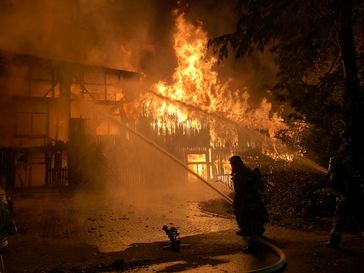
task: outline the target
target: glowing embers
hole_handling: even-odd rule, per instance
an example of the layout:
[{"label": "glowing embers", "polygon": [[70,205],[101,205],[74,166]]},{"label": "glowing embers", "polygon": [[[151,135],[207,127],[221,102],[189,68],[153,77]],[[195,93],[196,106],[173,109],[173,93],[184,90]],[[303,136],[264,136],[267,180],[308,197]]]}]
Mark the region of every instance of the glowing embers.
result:
[{"label": "glowing embers", "polygon": [[194,153],[192,154],[187,154],[187,162],[188,168],[205,179],[208,179],[209,174],[209,170],[208,168],[209,164],[208,163],[206,154],[198,154]]},{"label": "glowing embers", "polygon": [[293,153],[284,153],[264,151],[262,153],[267,156],[273,159],[278,160],[283,160],[288,162],[292,162],[293,161],[295,156],[294,155]]},{"label": "glowing embers", "polygon": [[154,120],[151,124],[151,127],[156,131],[158,135],[194,135],[200,131],[202,127],[201,123],[197,120],[186,120],[182,122],[177,119],[175,115],[165,115],[162,119],[158,119]]},{"label": "glowing embers", "polygon": [[223,174],[228,175],[231,173],[231,165],[229,161],[227,160],[222,160],[221,163],[223,170]]}]

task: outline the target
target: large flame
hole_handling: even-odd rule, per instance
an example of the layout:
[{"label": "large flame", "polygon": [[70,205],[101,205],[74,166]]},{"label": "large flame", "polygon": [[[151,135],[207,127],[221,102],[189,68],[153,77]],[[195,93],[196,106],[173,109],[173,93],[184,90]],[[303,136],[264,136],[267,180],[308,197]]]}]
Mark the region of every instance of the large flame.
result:
[{"label": "large flame", "polygon": [[[158,82],[152,87],[154,95],[149,95],[145,105],[146,112],[155,120],[154,127],[162,128],[166,133],[173,133],[176,127],[181,126],[187,130],[192,129],[199,130],[205,126],[209,129],[211,140],[211,145],[215,147],[222,147],[228,145],[232,147],[238,145],[238,128],[243,127],[263,131],[273,139],[278,131],[286,127],[282,119],[277,113],[271,113],[272,105],[264,98],[258,108],[254,109],[248,104],[249,96],[247,90],[231,90],[229,82],[222,83],[215,69],[217,58],[213,56],[207,56],[207,46],[208,37],[201,25],[195,26],[186,20],[183,14],[178,14],[176,18],[176,30],[174,36],[174,48],[178,64],[170,83]],[[269,150],[269,155],[276,153]]]}]

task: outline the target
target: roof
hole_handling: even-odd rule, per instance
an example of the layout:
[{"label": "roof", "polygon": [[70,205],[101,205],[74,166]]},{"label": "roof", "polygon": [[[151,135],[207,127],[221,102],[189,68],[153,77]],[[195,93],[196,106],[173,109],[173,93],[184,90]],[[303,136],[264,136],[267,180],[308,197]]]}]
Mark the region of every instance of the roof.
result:
[{"label": "roof", "polygon": [[143,75],[137,72],[100,66],[74,62],[73,61],[63,60],[48,58],[32,55],[7,51],[0,49],[0,63],[1,59],[24,62],[28,64],[56,67],[68,67],[73,69],[86,70],[103,70],[109,74],[113,74],[125,78],[139,78]]}]

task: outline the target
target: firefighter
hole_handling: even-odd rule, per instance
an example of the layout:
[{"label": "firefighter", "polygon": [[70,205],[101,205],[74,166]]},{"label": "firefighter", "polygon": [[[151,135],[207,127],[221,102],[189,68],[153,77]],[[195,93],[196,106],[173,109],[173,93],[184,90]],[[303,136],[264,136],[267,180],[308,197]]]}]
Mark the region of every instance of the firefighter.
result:
[{"label": "firefighter", "polygon": [[364,190],[364,182],[359,172],[354,166],[350,155],[345,152],[345,147],[341,147],[341,148],[336,156],[330,158],[328,170],[328,184],[330,191],[334,193],[336,197],[336,205],[335,214],[333,218],[333,222],[330,239],[326,244],[327,247],[335,248],[339,248],[341,240],[341,234],[346,223],[351,219],[356,228],[362,231],[364,227],[362,211],[363,210]]},{"label": "firefighter", "polygon": [[239,156],[235,155],[230,158],[230,161],[232,172],[231,174],[235,193],[233,203],[234,211],[239,229],[240,229],[236,234],[246,236],[248,240],[248,246],[242,251],[245,253],[251,253],[255,252],[258,242],[258,236],[262,235],[264,231],[264,224],[268,222],[268,214],[262,201],[259,183],[257,181],[253,172],[250,168],[246,167],[242,160]]}]

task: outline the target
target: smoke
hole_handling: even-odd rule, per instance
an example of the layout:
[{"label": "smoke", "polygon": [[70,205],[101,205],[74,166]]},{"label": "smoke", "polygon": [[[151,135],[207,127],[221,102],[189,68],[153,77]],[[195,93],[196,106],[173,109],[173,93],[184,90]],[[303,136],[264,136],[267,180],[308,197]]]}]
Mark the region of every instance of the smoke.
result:
[{"label": "smoke", "polygon": [[[3,0],[0,4],[0,50],[43,57],[53,59],[141,72],[147,74],[151,81],[159,79],[160,75],[170,75],[174,65],[174,58],[170,40],[172,35],[173,25],[173,18],[172,11],[176,5],[175,1],[168,0],[154,1],[143,0],[139,1],[119,1],[75,0],[50,1],[44,0],[22,1]],[[14,121],[9,101],[12,95],[18,95],[17,90],[21,90],[23,95],[27,85],[28,71],[18,71],[22,65],[17,65],[12,59],[3,59],[1,55],[0,74],[0,84],[2,91],[0,95],[1,120],[0,124],[2,135],[11,135],[5,132]]]},{"label": "smoke", "polygon": [[0,37],[0,48],[17,52],[37,55],[45,57],[59,59],[136,71],[140,71],[149,65],[149,58],[162,55],[168,55],[167,45],[172,24],[171,11],[174,7],[174,1],[126,1],[68,0],[58,1],[37,0],[33,1],[5,1],[0,7],[0,24],[1,32],[7,34]]},{"label": "smoke", "polygon": [[[83,0],[68,0],[58,1],[36,0],[31,2],[27,1],[12,1],[8,0],[1,3],[0,10],[0,29],[7,34],[0,37],[0,48],[17,52],[37,55],[45,57],[142,72],[147,76],[146,85],[170,78],[176,66],[176,59],[173,47],[173,35],[176,29],[175,12],[177,6],[194,25],[201,25],[210,38],[220,35],[233,30],[236,19],[234,15],[234,1],[187,1],[183,4],[170,0],[113,1]],[[250,99],[258,104],[265,93],[268,86],[274,82],[274,69],[269,54],[256,54],[241,62],[237,62],[231,57],[216,67],[222,82],[229,82],[230,86],[229,90],[248,90]],[[27,77],[20,73],[23,79]],[[128,115],[133,111],[126,111]]]},{"label": "smoke", "polygon": [[[168,204],[173,207],[173,202],[184,201],[196,201],[219,196],[215,192],[207,187],[184,168],[159,148],[153,144],[156,140],[151,139],[145,140],[137,131],[143,132],[150,126],[142,120],[136,126],[135,131],[118,119],[111,115],[105,108],[90,101],[79,98],[75,101],[75,107],[85,117],[92,114],[96,120],[106,119],[109,123],[109,129],[115,133],[115,140],[111,141],[114,135],[99,135],[98,143],[82,142],[78,148],[82,154],[82,168],[86,177],[84,185],[79,185],[81,190],[88,189],[95,195],[107,197],[114,204],[121,201],[128,204],[132,204],[140,209],[150,209],[151,205],[159,205]],[[89,192],[83,197],[82,191],[77,194],[80,203],[88,204]],[[183,152],[181,147],[175,146],[177,154]]]},{"label": "smoke", "polygon": [[[0,48],[11,50],[18,52],[39,55],[45,57],[142,72],[146,75],[146,85],[170,78],[176,66],[176,59],[173,47],[173,35],[176,30],[175,11],[177,7],[185,14],[186,18],[196,25],[201,25],[210,38],[220,35],[233,30],[236,19],[234,15],[234,1],[223,2],[217,1],[187,1],[183,4],[170,0],[156,1],[114,1],[80,0],[76,1],[70,0],[56,1],[37,0],[32,2],[5,1],[0,8],[0,27],[6,35],[0,37]],[[267,87],[273,85],[275,70],[269,54],[256,54],[245,60],[236,62],[232,56],[215,67],[222,82],[228,82],[230,90],[247,90],[249,94],[249,102],[259,107],[262,97],[266,95]]]},{"label": "smoke", "polygon": [[[233,51],[230,51],[227,59],[220,62],[216,69],[220,78],[224,81],[231,80],[231,90],[248,88],[250,96],[250,103],[256,106],[260,103],[261,99],[268,96],[267,90],[269,90],[276,84],[277,80],[276,76],[278,69],[273,60],[273,56],[269,51],[261,52],[254,52],[236,61]],[[202,24],[210,39],[216,37],[233,32],[238,20],[238,16],[234,9],[236,4],[234,0],[229,1],[201,0],[194,1],[189,1],[186,13],[187,19],[195,24]],[[273,98],[269,96],[270,102]]]},{"label": "smoke", "polygon": [[[146,74],[150,82],[166,80],[171,76],[176,65],[176,60],[173,50],[173,34],[175,27],[173,11],[178,7],[184,11],[188,20],[192,21],[196,25],[201,23],[210,38],[230,32],[234,30],[236,19],[234,8],[235,1],[186,1],[182,4],[174,0],[141,0],[137,1],[123,0],[116,1],[78,0],[46,1],[48,0],[20,1],[3,0],[0,6],[0,31],[5,34],[0,36],[0,49],[52,58],[140,72]],[[230,78],[234,79],[236,86],[248,87],[251,93],[253,101],[257,98],[261,98],[273,83],[275,78],[276,69],[269,54],[254,54],[249,58],[236,62],[232,55],[217,67],[219,74],[224,81]]]}]

